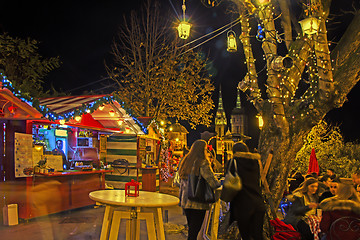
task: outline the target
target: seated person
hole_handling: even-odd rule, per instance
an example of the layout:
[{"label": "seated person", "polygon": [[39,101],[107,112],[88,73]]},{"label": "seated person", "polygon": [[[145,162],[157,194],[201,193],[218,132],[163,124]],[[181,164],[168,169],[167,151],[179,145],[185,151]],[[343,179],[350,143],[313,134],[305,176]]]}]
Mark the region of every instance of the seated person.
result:
[{"label": "seated person", "polygon": [[310,177],[305,180],[302,186],[295,190],[293,194],[288,196],[288,198],[292,203],[285,217],[284,222],[287,224],[291,224],[301,235],[302,239],[307,240],[313,240],[314,236],[311,231],[309,226],[305,220],[306,216],[312,215],[316,215],[316,209],[318,205],[318,188],[319,184],[317,179]]},{"label": "seated person", "polygon": [[319,198],[319,202],[321,203],[324,199],[335,196],[337,191],[338,185],[340,182],[339,180],[335,179],[334,180],[330,182],[329,187],[330,187],[328,191],[323,192]]},{"label": "seated person", "polygon": [[[349,217],[360,218],[360,199],[353,186],[346,184],[341,183],[338,188],[336,196],[328,198],[321,202],[319,206],[322,210],[322,217],[320,225],[321,232],[326,236],[321,239],[330,239],[329,235],[330,231],[331,225],[334,221],[342,217]],[[344,236],[344,239],[350,239],[348,238]]]}]

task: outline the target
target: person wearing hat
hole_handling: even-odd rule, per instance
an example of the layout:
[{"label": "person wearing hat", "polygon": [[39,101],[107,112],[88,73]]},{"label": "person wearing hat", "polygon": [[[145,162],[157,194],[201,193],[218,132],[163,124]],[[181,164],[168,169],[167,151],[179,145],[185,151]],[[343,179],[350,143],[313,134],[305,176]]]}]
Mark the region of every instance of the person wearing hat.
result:
[{"label": "person wearing hat", "polygon": [[[263,240],[263,224],[265,212],[265,206],[260,185],[260,167],[258,161],[261,156],[257,153],[250,153],[246,144],[242,142],[234,143],[233,150],[233,157],[236,162],[238,175],[240,176],[242,183],[242,188],[230,203],[230,221],[237,221],[238,227],[243,240],[251,239],[258,240]],[[235,168],[233,164],[230,171],[234,173]]]}]

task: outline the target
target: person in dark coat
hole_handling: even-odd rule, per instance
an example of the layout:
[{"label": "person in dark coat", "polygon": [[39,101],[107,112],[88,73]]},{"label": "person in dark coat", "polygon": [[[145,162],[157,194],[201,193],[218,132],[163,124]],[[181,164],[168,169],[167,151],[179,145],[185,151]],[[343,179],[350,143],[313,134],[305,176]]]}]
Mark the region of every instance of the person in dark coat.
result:
[{"label": "person in dark coat", "polygon": [[[234,143],[233,150],[233,156],[236,161],[238,173],[242,182],[242,188],[230,203],[230,211],[231,221],[237,221],[240,233],[243,240],[253,239],[256,240],[263,240],[263,224],[265,212],[265,206],[261,191],[260,182],[260,169],[259,165],[260,155],[256,153],[250,153],[246,144],[242,142]],[[231,172],[234,172],[234,164],[232,166]]]}]

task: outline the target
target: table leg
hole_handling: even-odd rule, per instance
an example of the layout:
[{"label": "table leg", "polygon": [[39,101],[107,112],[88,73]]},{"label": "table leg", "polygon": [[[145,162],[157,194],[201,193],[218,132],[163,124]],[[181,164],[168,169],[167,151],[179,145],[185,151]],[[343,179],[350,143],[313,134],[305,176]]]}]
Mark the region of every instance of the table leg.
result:
[{"label": "table leg", "polygon": [[100,238],[100,240],[104,240],[108,239],[109,235],[110,225],[111,224],[114,211],[114,207],[107,205],[106,206],[103,221],[101,233]]},{"label": "table leg", "polygon": [[135,225],[135,229],[134,231],[136,240],[140,240],[140,223],[139,214],[141,210],[141,208],[140,207],[136,207],[136,212]]},{"label": "table leg", "polygon": [[113,217],[111,225],[110,235],[109,240],[117,240],[118,238],[119,229],[121,221],[122,218],[129,219],[130,219],[130,213],[128,212],[124,212],[117,210],[115,210],[113,214]]},{"label": "table leg", "polygon": [[155,224],[154,219],[154,213],[152,212],[142,212],[138,214],[138,219],[144,220],[146,221],[146,225],[148,234],[148,240],[156,240]]},{"label": "table leg", "polygon": [[211,234],[211,240],[217,240],[218,230],[219,223],[220,205],[220,200],[218,200],[214,205],[214,210],[212,219]]},{"label": "table leg", "polygon": [[165,240],[164,225],[163,226],[162,209],[160,208],[156,208],[155,211],[155,223],[157,234],[157,239],[160,240]]}]

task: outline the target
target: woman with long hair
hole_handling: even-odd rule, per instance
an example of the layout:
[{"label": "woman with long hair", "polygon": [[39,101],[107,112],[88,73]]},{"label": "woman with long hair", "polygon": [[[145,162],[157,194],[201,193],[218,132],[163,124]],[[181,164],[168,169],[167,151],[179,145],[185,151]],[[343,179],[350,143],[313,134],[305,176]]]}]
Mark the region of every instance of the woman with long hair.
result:
[{"label": "woman with long hair", "polygon": [[287,214],[286,215],[284,221],[287,224],[291,224],[301,235],[302,239],[314,239],[314,235],[312,233],[309,226],[305,220],[307,216],[316,214],[316,209],[318,205],[319,184],[317,179],[311,177],[306,179],[304,183],[298,188],[294,190],[293,194],[287,197],[292,203]]},{"label": "woman with long hair", "polygon": [[210,210],[210,203],[202,203],[194,201],[188,199],[188,178],[189,174],[193,171],[196,175],[200,174],[205,179],[212,189],[215,189],[221,186],[220,182],[217,179],[212,169],[211,168],[207,153],[207,145],[206,141],[202,140],[196,140],[193,144],[190,150],[181,162],[179,167],[180,187],[180,191],[179,195],[180,201],[179,205],[182,207],[186,216],[188,225],[188,240],[196,240],[202,224],[205,214],[206,210]]},{"label": "woman with long hair", "polygon": [[[321,239],[331,239],[329,235],[330,228],[332,223],[338,219],[343,217],[347,217],[360,218],[360,199],[358,193],[352,185],[340,183],[338,187],[337,193],[334,197],[328,198],[322,201],[319,206],[322,210],[322,217],[320,225],[321,232],[326,236]],[[353,239],[349,236],[346,236],[344,232],[344,239]]]}]

